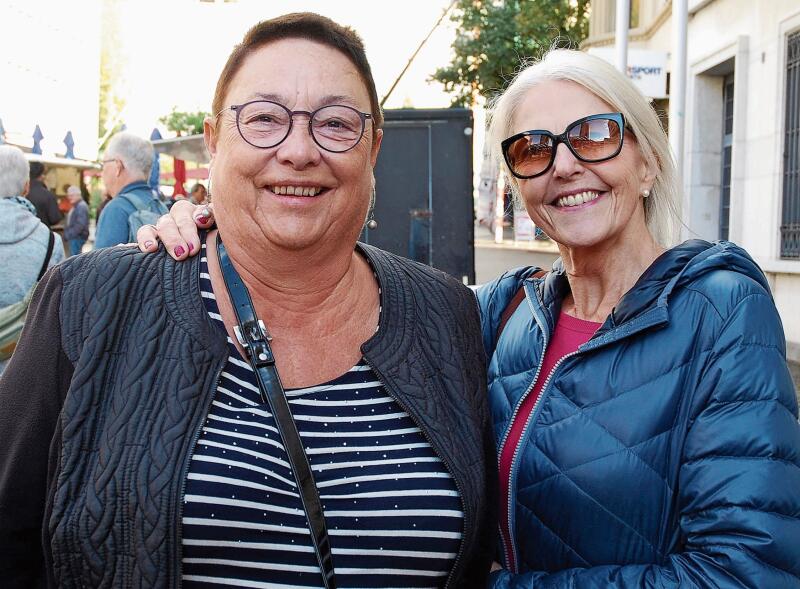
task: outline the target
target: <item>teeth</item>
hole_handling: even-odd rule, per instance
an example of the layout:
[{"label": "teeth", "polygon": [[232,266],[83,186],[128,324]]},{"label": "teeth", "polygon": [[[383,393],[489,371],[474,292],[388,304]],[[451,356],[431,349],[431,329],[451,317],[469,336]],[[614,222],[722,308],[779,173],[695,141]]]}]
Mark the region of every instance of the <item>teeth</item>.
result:
[{"label": "teeth", "polygon": [[271,191],[276,194],[282,195],[303,196],[315,196],[322,191],[322,187],[310,187],[306,186],[302,187],[296,186],[276,186],[271,186]]},{"label": "teeth", "polygon": [[591,191],[586,191],[584,192],[560,198],[556,202],[557,207],[570,207],[580,205],[596,199],[599,195],[597,192]]}]

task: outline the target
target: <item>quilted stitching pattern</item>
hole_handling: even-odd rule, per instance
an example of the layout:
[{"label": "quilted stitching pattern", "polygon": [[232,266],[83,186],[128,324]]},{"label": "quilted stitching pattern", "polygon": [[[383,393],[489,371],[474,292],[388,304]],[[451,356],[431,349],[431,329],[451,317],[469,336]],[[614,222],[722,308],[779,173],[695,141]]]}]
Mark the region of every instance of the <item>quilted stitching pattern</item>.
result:
[{"label": "quilted stitching pattern", "polygon": [[[60,586],[169,586],[176,574],[174,525],[181,482],[176,474],[185,460],[188,445],[185,438],[212,383],[224,342],[219,334],[208,332],[203,340],[193,337],[164,310],[164,291],[172,286],[160,280],[163,261],[160,256],[145,257],[130,249],[114,248],[65,266],[62,302],[65,348],[75,366],[74,378],[62,412],[62,460],[49,526],[56,578]],[[191,264],[178,270],[188,279]]]},{"label": "quilted stitching pattern", "polygon": [[[648,275],[645,286],[650,303],[629,294],[617,317],[620,327],[604,326],[602,336],[610,342],[566,360],[540,402],[534,422],[522,444],[514,488],[513,522],[523,574],[498,574],[496,587],[683,586],[729,585],[734,576],[747,586],[800,587],[800,437],[796,403],[786,367],[779,321],[760,272],[739,249],[729,244],[696,248],[695,267],[686,247],[683,262],[664,276]],[[497,343],[492,338],[500,314],[529,271],[515,271],[479,292],[486,348],[493,353],[489,364],[490,402],[498,444],[508,428],[514,408],[533,380],[545,338],[528,305],[520,305]],[[668,312],[668,320],[616,337],[660,303]],[[714,559],[729,573],[716,578]],[[761,536],[764,540],[751,544],[742,538]],[[545,308],[542,312],[545,321],[557,311]]]},{"label": "quilted stitching pattern", "polygon": [[[60,587],[173,587],[179,578],[178,512],[182,485],[181,469],[187,460],[192,435],[206,411],[217,372],[225,361],[225,338],[208,322],[196,285],[196,260],[177,265],[165,255],[145,256],[130,248],[111,248],[67,261],[62,267],[63,287],[61,305],[63,347],[76,370],[62,410],[62,457],[47,528],[53,557],[53,576]],[[486,398],[486,379],[477,308],[471,290],[438,272],[365,246],[381,282],[384,306],[380,333],[364,346],[364,354],[386,381],[389,388],[414,417],[453,473],[463,498],[469,523],[462,542],[462,556],[452,577],[454,587],[481,587],[492,556],[492,533],[495,528],[494,449]]]}]

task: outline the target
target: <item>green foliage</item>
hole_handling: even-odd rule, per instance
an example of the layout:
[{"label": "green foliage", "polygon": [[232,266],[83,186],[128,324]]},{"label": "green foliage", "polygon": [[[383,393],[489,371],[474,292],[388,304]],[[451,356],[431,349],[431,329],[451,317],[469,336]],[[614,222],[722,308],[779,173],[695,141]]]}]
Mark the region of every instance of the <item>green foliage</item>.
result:
[{"label": "green foliage", "polygon": [[448,66],[438,69],[431,79],[442,83],[447,91],[454,94],[453,106],[470,106],[478,95],[488,97],[503,89],[526,59],[537,58],[554,45],[576,47],[588,34],[589,0],[460,0],[451,19],[459,25],[459,31],[453,44],[454,58]]},{"label": "green foliage", "polygon": [[166,126],[169,130],[181,135],[186,135],[201,134],[203,131],[203,120],[210,114],[204,111],[192,112],[187,112],[177,111],[174,107],[170,114],[160,118],[159,121]]}]

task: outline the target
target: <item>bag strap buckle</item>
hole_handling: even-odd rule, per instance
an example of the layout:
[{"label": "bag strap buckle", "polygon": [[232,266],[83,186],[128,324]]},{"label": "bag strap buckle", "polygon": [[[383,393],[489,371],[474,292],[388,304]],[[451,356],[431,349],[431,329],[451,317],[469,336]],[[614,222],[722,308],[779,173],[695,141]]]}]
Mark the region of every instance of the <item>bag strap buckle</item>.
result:
[{"label": "bag strap buckle", "polygon": [[268,344],[273,339],[262,320],[254,321],[246,321],[241,327],[237,325],[233,327],[234,333],[239,343],[245,351],[247,356],[255,361],[258,366],[271,365],[275,365],[275,360],[270,347]]}]

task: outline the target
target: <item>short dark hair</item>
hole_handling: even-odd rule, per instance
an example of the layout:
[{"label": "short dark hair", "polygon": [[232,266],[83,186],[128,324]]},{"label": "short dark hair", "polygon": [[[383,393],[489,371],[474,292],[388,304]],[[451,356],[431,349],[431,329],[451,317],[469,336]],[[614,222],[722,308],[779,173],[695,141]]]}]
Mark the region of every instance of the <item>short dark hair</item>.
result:
[{"label": "short dark hair", "polygon": [[374,81],[361,38],[353,29],[341,25],[326,17],[313,13],[292,13],[261,22],[251,28],[230,55],[217,82],[212,108],[215,115],[224,109],[224,100],[231,82],[249,54],[268,43],[284,39],[295,38],[314,41],[340,51],[351,61],[358,71],[368,91],[370,99],[373,124],[373,133],[382,126],[383,118]]},{"label": "short dark hair", "polygon": [[41,162],[33,161],[29,163],[30,171],[30,175],[29,173],[31,179],[38,179],[45,173],[45,167]]}]

